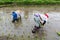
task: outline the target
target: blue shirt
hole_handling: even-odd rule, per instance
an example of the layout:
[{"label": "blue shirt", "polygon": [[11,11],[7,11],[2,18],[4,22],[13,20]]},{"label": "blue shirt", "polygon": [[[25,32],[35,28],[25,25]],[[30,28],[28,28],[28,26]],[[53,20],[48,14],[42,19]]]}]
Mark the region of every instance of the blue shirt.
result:
[{"label": "blue shirt", "polygon": [[17,19],[17,14],[14,12],[12,12],[13,19]]}]

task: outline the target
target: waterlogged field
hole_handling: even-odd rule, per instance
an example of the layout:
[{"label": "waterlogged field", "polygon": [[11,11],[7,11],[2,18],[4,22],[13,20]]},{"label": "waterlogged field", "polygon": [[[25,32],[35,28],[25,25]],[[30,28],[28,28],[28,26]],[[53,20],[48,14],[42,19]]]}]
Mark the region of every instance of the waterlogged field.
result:
[{"label": "waterlogged field", "polygon": [[[23,7],[4,7],[0,8],[0,40],[59,40],[60,38],[57,34],[56,32],[60,32],[59,28],[60,30],[60,21],[59,23],[60,19],[60,8],[57,6],[47,6],[49,7],[45,6],[46,7],[42,6],[39,7],[35,6],[31,7],[32,6],[25,6],[27,7],[21,6]],[[48,12],[49,16],[48,22],[43,26],[44,27],[40,29],[39,32],[38,32],[35,34],[32,33],[32,29],[34,28],[35,23],[33,18],[33,16],[34,18],[33,13],[37,13],[35,12],[45,13],[43,12]],[[22,10],[22,19],[18,22],[14,23],[10,22],[12,21],[12,14],[11,16],[12,11],[17,10],[18,9]]]}]

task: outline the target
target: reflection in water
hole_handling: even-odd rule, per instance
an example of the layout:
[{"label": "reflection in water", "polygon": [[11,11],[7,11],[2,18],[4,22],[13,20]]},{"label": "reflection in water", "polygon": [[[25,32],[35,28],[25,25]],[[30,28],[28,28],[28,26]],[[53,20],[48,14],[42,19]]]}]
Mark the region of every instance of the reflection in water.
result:
[{"label": "reflection in water", "polygon": [[22,23],[22,19],[19,19],[18,22],[14,23],[14,25],[16,28],[20,26]]},{"label": "reflection in water", "polygon": [[45,34],[44,31],[43,26],[39,31],[38,36],[39,34],[40,40],[42,40],[43,39]]},{"label": "reflection in water", "polygon": [[37,39],[41,40],[45,39],[45,32],[43,31],[46,31],[42,28],[44,27],[40,28],[37,32],[36,30],[36,33],[33,34],[35,40],[36,39],[37,40]]},{"label": "reflection in water", "polygon": [[24,16],[26,20],[28,17],[28,10],[25,10]]},{"label": "reflection in water", "polygon": [[41,27],[37,33],[36,33],[38,38],[41,40],[45,39],[44,38],[45,32],[44,34],[44,29],[42,28]]}]

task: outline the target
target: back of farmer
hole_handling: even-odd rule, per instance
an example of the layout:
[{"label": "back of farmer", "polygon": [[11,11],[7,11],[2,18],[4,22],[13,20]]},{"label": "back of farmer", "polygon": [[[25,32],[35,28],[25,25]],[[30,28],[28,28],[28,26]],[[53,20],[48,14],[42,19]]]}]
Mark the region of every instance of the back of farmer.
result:
[{"label": "back of farmer", "polygon": [[48,19],[48,14],[47,13],[43,14],[38,13],[34,14],[34,20],[36,24],[35,27],[40,28],[42,24],[43,25],[46,24],[46,23]]},{"label": "back of farmer", "polygon": [[12,22],[18,21],[17,15],[14,10],[12,13],[13,18]]},{"label": "back of farmer", "polygon": [[17,21],[18,22],[20,18],[21,20],[21,10],[17,10],[12,12],[13,19],[12,23],[13,22]]},{"label": "back of farmer", "polygon": [[17,18],[20,19],[21,19],[21,10],[16,10],[15,13],[17,14]]},{"label": "back of farmer", "polygon": [[40,14],[39,13],[35,13],[34,16],[34,20],[36,24],[35,25],[36,28],[40,28],[41,27],[40,22]]}]

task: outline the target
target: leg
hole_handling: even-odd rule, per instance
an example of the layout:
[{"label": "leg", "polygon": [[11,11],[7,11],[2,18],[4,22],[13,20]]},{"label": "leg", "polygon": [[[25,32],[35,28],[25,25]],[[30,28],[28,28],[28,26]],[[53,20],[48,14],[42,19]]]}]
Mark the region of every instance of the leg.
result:
[{"label": "leg", "polygon": [[37,30],[41,28],[40,26],[36,27],[38,26],[35,26],[35,30]]},{"label": "leg", "polygon": [[19,19],[14,20],[18,22]]},{"label": "leg", "polygon": [[36,27],[36,29],[40,29],[42,27],[38,26],[40,27]]},{"label": "leg", "polygon": [[36,28],[34,27],[32,31],[32,33],[36,33]]},{"label": "leg", "polygon": [[14,24],[15,20],[15,19],[13,19],[12,21]]},{"label": "leg", "polygon": [[21,15],[20,18],[21,20]]}]

